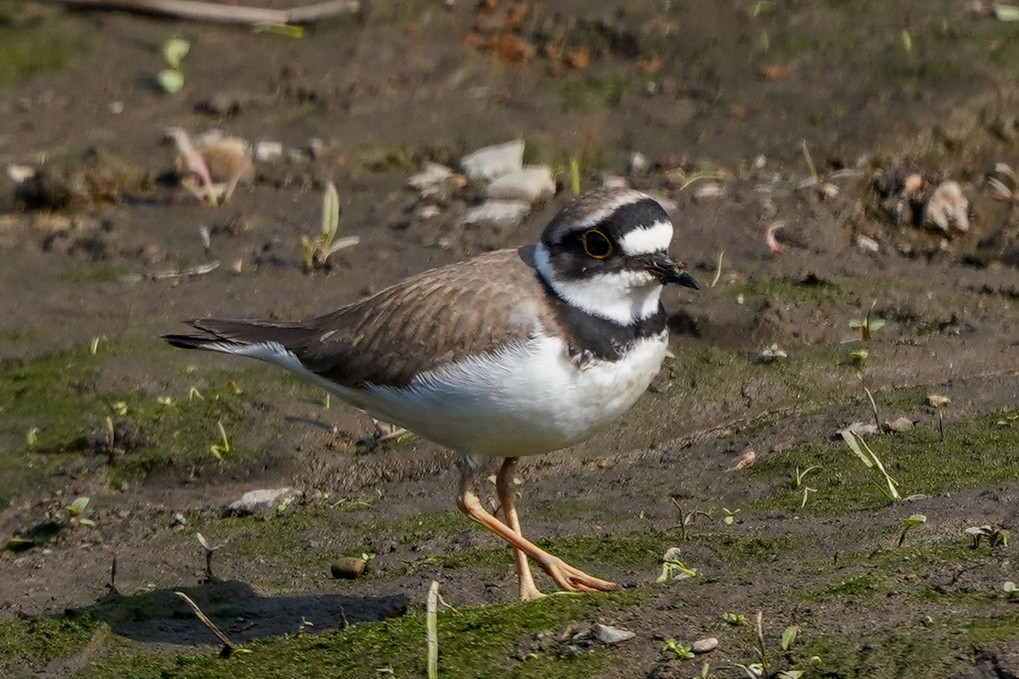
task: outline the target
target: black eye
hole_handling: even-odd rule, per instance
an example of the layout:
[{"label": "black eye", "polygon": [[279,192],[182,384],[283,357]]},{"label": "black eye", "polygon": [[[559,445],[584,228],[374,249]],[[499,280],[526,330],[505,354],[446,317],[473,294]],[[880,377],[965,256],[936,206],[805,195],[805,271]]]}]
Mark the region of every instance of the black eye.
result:
[{"label": "black eye", "polygon": [[585,253],[589,256],[596,259],[604,259],[610,256],[613,251],[613,246],[610,240],[604,233],[597,229],[591,229],[583,233],[582,240]]}]

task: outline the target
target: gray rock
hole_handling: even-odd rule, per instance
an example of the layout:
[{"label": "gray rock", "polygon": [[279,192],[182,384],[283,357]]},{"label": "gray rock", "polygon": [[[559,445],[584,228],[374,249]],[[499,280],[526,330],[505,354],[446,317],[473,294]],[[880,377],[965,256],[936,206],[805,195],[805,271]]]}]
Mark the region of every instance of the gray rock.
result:
[{"label": "gray rock", "polygon": [[289,487],[284,487],[273,489],[259,489],[246,492],[238,499],[223,508],[223,516],[246,516],[254,514],[264,514],[274,511],[282,503],[288,500],[294,500],[302,497],[303,491]]},{"label": "gray rock", "polygon": [[524,140],[519,139],[507,143],[485,147],[473,152],[461,160],[461,169],[469,178],[489,182],[499,177],[523,169]]},{"label": "gray rock", "polygon": [[487,194],[490,199],[520,201],[533,204],[551,197],[555,192],[555,184],[550,168],[546,166],[531,166],[500,176],[490,183],[487,189]]},{"label": "gray rock", "polygon": [[502,200],[489,200],[482,204],[466,211],[460,220],[463,225],[470,225],[482,223],[489,223],[501,226],[518,224],[530,212],[530,204],[522,201]]},{"label": "gray rock", "polygon": [[636,635],[634,632],[601,624],[595,624],[593,630],[598,641],[606,645],[610,645],[617,644],[635,637]]}]

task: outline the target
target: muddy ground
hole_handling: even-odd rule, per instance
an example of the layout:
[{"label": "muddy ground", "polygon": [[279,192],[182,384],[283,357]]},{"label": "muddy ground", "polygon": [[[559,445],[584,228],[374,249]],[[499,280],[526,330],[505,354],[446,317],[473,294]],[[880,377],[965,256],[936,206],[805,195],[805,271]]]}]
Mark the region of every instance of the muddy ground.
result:
[{"label": "muddy ground", "polygon": [[[52,5],[0,4],[0,162],[10,169],[0,180],[0,535],[9,542],[0,556],[0,674],[7,676],[425,676],[423,603],[431,580],[454,610],[440,613],[440,676],[671,677],[713,676],[1008,677],[1019,675],[1019,608],[1012,592],[1019,461],[1019,244],[1015,219],[1019,34],[1007,11],[979,1],[853,2],[442,2],[375,2],[368,13],[326,21],[301,37],[113,12],[69,12]],[[590,442],[523,463],[521,508],[526,531],[541,544],[594,573],[629,585],[620,594],[558,597],[518,606],[509,551],[455,513],[452,455],[418,439],[372,445],[374,426],[365,416],[266,366],[174,351],[158,337],[203,314],[298,319],[360,298],[410,274],[494,248],[531,242],[570,195],[571,160],[586,190],[618,177],[663,199],[677,224],[673,250],[702,281],[702,291],[668,291],[673,353],[651,390],[623,420]],[[481,146],[523,137],[528,161],[552,166],[560,191],[517,226],[460,225],[462,211],[482,200],[483,186],[451,190],[427,219],[406,179],[426,160],[451,164]],[[164,131],[173,126],[283,143],[284,158],[259,163],[228,203],[212,208],[180,186]],[[329,271],[303,272],[300,238],[316,234],[324,185],[339,188],[342,233],[361,242],[332,256]],[[876,419],[882,424],[906,417],[913,427],[865,437],[898,485],[896,501],[878,470],[866,468],[835,431]],[[256,517],[223,518],[222,507],[250,489],[294,487],[304,495]],[[182,90],[169,96],[157,84],[165,40],[188,38]],[[959,182],[963,218],[942,231],[923,216],[944,181]],[[217,641],[172,592],[185,590],[247,653],[220,660]],[[354,581],[333,579],[330,566],[343,556],[370,556],[370,573]],[[632,630],[636,637],[612,647],[590,641],[594,622]],[[655,583],[671,546],[695,577]],[[719,649],[691,660],[677,650],[711,636]],[[209,575],[198,532],[214,547]],[[782,632],[795,625],[798,639],[783,649]],[[975,547],[965,529],[987,527]]]}]

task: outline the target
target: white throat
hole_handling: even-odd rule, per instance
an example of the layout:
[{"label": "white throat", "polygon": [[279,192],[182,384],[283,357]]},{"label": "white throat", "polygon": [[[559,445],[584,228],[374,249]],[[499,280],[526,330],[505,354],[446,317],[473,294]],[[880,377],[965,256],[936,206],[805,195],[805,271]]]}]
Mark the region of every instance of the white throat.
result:
[{"label": "white throat", "polygon": [[534,250],[534,260],[537,271],[554,292],[571,305],[593,315],[625,325],[650,317],[658,311],[662,285],[652,274],[642,271],[624,271],[606,274],[600,274],[580,279],[564,279],[556,275],[550,260],[550,254],[544,244],[539,243]]}]

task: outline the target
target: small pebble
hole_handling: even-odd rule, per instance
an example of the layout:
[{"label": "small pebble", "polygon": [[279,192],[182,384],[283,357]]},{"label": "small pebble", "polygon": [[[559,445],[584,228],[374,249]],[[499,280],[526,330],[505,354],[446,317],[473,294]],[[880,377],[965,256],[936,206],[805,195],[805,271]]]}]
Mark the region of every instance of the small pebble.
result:
[{"label": "small pebble", "polygon": [[269,140],[261,140],[256,143],[254,149],[254,157],[256,161],[269,163],[278,161],[282,158],[283,152],[283,146],[281,142]]},{"label": "small pebble", "polygon": [[708,653],[716,649],[720,643],[716,638],[710,637],[695,641],[692,645],[691,650],[696,654],[701,654]]},{"label": "small pebble", "polygon": [[628,172],[632,175],[636,175],[645,174],[650,168],[650,162],[647,157],[642,153],[634,151],[630,158]]},{"label": "small pebble", "polygon": [[486,192],[490,199],[519,201],[533,204],[551,197],[555,191],[555,182],[552,176],[551,169],[547,166],[531,166],[502,175],[490,183]]},{"label": "small pebble", "polygon": [[514,225],[520,223],[530,210],[530,204],[522,201],[496,200],[489,200],[482,204],[466,211],[461,219],[461,223],[467,225],[482,223],[489,223],[497,225]]},{"label": "small pebble", "polygon": [[503,175],[523,169],[524,140],[518,139],[505,143],[481,148],[466,156],[461,161],[461,168],[469,178],[489,182]]},{"label": "small pebble", "polygon": [[874,253],[879,252],[880,247],[878,242],[874,239],[862,234],[858,234],[856,240],[856,244],[859,249],[866,252],[872,252]]},{"label": "small pebble", "polygon": [[946,233],[952,230],[965,233],[969,230],[969,202],[965,197],[959,183],[954,181],[946,181],[937,187],[925,207],[923,220],[925,225],[932,226]]},{"label": "small pebble", "polygon": [[885,428],[894,432],[902,432],[907,431],[913,428],[914,422],[910,419],[906,417],[900,417],[893,421],[885,423]]}]

